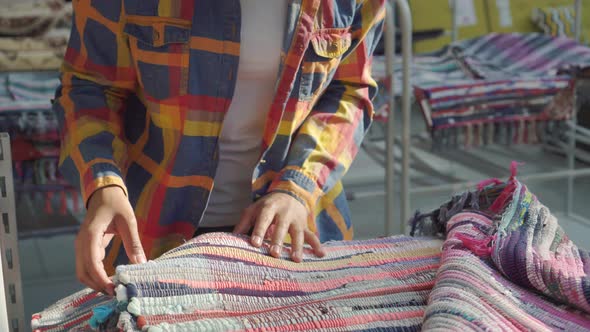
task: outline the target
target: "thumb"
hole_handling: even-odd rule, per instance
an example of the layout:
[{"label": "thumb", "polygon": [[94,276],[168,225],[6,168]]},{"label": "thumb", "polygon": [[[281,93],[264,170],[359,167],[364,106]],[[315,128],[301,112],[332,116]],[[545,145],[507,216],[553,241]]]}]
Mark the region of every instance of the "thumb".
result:
[{"label": "thumb", "polygon": [[255,209],[253,205],[251,205],[243,211],[239,222],[235,227],[233,231],[234,234],[246,234],[250,229],[252,225],[252,218],[254,214]]},{"label": "thumb", "polygon": [[117,228],[118,232],[121,237],[127,255],[129,259],[132,264],[138,264],[145,263],[147,260],[143,249],[138,231],[137,221],[134,216],[124,218],[120,218],[122,219]]}]

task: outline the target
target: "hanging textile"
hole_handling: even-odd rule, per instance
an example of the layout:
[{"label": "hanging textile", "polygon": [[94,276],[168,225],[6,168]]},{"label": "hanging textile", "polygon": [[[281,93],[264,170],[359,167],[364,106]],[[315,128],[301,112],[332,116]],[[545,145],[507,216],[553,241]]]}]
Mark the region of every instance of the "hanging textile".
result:
[{"label": "hanging textile", "polygon": [[[17,216],[19,223],[19,233],[24,234],[43,229],[77,225],[84,211],[84,207],[78,190],[67,183],[59,173],[58,168],[60,141],[57,119],[51,108],[51,100],[59,83],[58,72],[16,72],[0,73],[0,131],[9,133],[11,140],[14,184],[16,196]],[[61,221],[57,225],[56,220]]]}]

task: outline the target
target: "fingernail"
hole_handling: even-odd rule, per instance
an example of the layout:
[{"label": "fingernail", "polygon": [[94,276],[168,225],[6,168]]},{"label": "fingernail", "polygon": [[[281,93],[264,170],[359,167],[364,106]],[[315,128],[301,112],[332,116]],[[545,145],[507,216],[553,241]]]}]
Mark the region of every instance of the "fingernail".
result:
[{"label": "fingernail", "polygon": [[279,255],[281,251],[279,245],[272,245],[271,248],[271,253],[277,255]]},{"label": "fingernail", "polygon": [[252,240],[253,245],[257,246],[261,246],[262,245],[262,241],[261,237],[257,236],[252,236],[251,240]]},{"label": "fingernail", "polygon": [[146,255],[140,254],[139,255],[135,255],[135,260],[138,264],[142,264],[147,262],[147,260],[145,256]]}]

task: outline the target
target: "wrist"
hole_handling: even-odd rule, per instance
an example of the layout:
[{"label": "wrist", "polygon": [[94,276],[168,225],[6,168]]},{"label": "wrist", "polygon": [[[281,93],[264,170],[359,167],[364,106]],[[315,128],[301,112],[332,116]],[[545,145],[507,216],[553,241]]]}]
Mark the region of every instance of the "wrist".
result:
[{"label": "wrist", "polygon": [[87,208],[89,209],[96,205],[101,205],[104,203],[109,201],[122,199],[127,200],[126,192],[123,188],[117,185],[109,185],[97,189],[91,194],[87,202]]}]

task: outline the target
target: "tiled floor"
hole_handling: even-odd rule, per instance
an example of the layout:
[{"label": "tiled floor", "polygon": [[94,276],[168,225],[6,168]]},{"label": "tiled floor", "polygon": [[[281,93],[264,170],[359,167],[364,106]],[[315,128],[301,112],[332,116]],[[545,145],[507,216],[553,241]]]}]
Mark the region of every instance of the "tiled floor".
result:
[{"label": "tiled floor", "polygon": [[[21,267],[23,278],[26,313],[27,317],[63,297],[83,287],[74,278],[74,261],[73,234],[48,238],[37,238],[20,241]],[[356,229],[356,238],[370,238],[383,235],[385,226],[384,209],[384,195],[379,196],[358,198],[350,202],[351,210]],[[348,192],[362,193],[383,191],[383,169],[362,151],[345,178],[345,182]],[[564,180],[543,183],[530,183],[531,189],[549,206],[553,209],[560,209],[563,204],[564,186]],[[561,223],[573,240],[583,247],[590,248],[590,225],[586,225],[562,218]],[[576,182],[576,198],[575,207],[578,214],[590,217],[590,205],[586,199],[590,193],[590,177]],[[436,207],[445,200],[449,198],[450,192],[437,194],[417,195],[412,196],[412,207],[427,210]],[[534,170],[533,165],[526,165],[521,168],[524,173]]]}]

